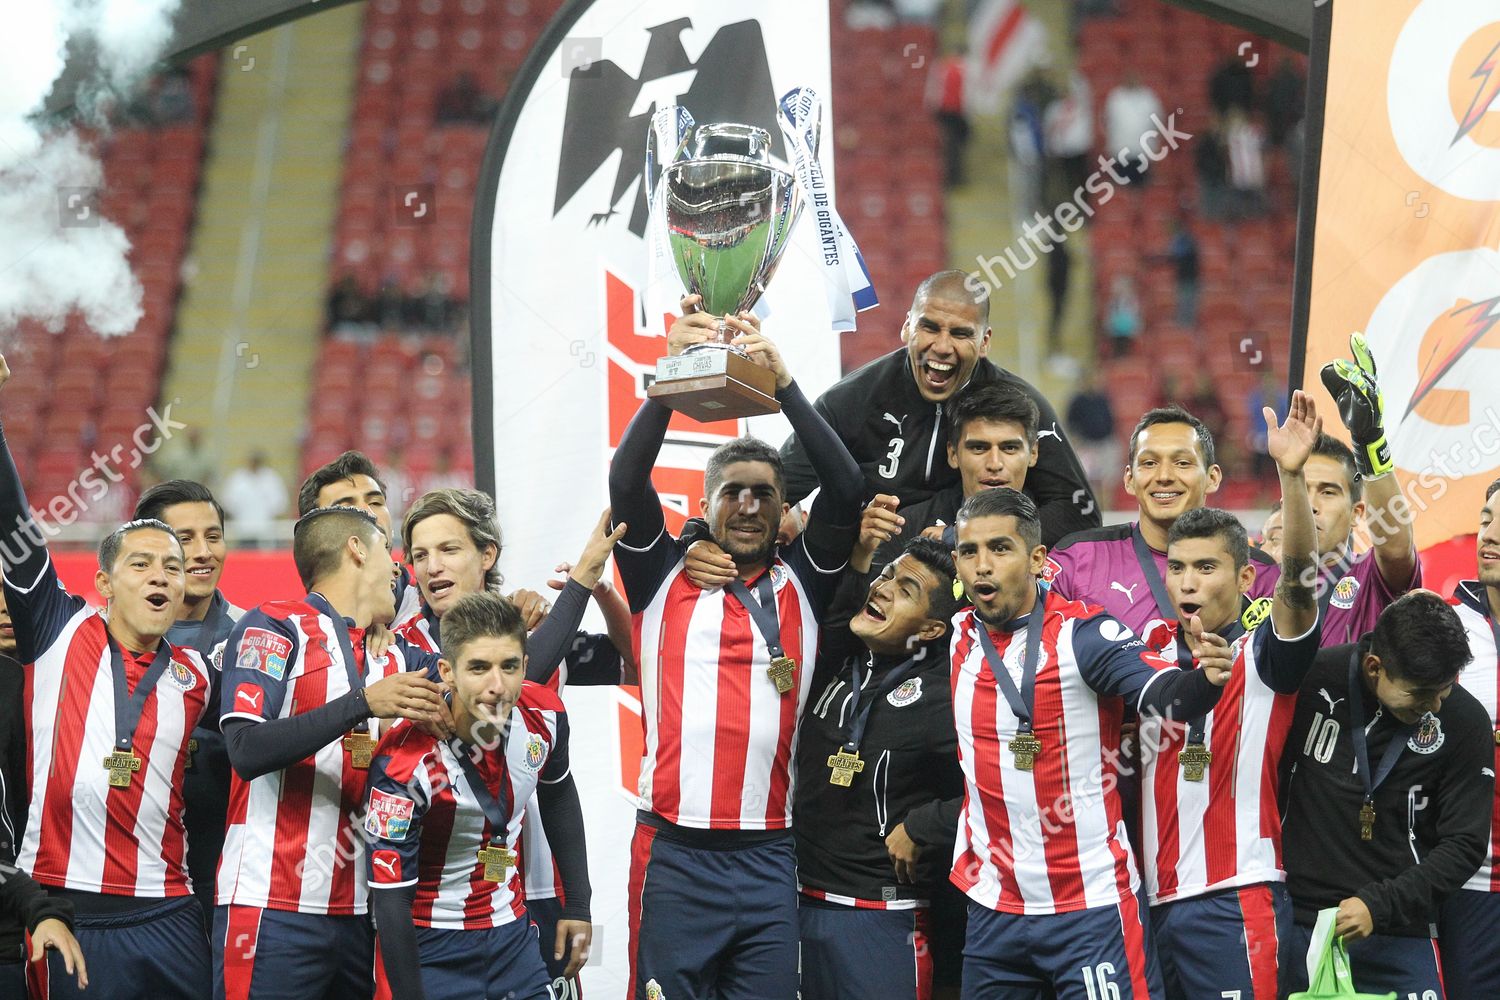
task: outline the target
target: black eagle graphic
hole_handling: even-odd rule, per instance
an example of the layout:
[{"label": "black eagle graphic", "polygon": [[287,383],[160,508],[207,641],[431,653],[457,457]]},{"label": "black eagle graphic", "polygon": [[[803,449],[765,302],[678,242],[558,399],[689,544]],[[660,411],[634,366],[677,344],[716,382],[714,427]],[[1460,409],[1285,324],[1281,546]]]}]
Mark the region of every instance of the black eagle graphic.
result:
[{"label": "black eagle graphic", "polygon": [[[647,133],[655,103],[633,116],[629,114],[644,84],[696,68],[690,87],[675,100],[689,110],[697,123],[733,122],[758,126],[771,134],[773,156],[787,160],[776,119],[776,104],[761,26],[752,19],[724,26],[716,32],[696,63],[689,59],[679,37],[693,22],[685,17],[646,28],[650,37],[638,79],[631,76],[610,60],[601,60],[586,68],[574,68],[570,78],[553,212],[555,217],[617,149],[623,152],[608,202],[590,217],[590,225],[600,225],[622,210],[622,200],[641,177]],[[635,195],[628,229],[638,236],[644,235],[648,209],[644,195]]]}]

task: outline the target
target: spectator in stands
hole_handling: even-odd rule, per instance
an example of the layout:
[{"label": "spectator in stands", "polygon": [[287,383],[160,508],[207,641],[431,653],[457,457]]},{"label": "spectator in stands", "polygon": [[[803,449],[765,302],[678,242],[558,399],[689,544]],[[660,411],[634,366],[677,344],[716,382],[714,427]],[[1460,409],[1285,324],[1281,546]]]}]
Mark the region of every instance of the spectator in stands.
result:
[{"label": "spectator in stands", "polygon": [[1226,120],[1225,141],[1229,171],[1229,185],[1233,195],[1234,213],[1243,219],[1263,215],[1267,207],[1265,194],[1266,178],[1263,149],[1264,141],[1260,127],[1251,120],[1246,113],[1236,108],[1231,110]]},{"label": "spectator in stands", "polygon": [[1047,341],[1049,354],[1055,356],[1062,353],[1061,332],[1070,280],[1072,262],[1067,242],[1060,242],[1053,245],[1047,255],[1047,284],[1050,306],[1050,315]]},{"label": "spectator in stands", "polygon": [[420,494],[416,490],[416,485],[412,477],[407,474],[404,450],[399,444],[393,444],[388,450],[382,466],[384,470],[382,477],[390,519],[393,524],[401,524],[405,513]]},{"label": "spectator in stands", "polygon": [[1114,357],[1119,358],[1129,355],[1133,344],[1140,332],[1142,324],[1141,307],[1133,276],[1121,274],[1115,277],[1112,284],[1107,316],[1108,331],[1113,344]]},{"label": "spectator in stands", "polygon": [[963,160],[971,130],[964,104],[964,78],[968,58],[962,50],[948,54],[935,63],[929,76],[926,97],[928,108],[933,113],[942,134],[945,166],[945,185],[952,187],[963,183]]},{"label": "spectator in stands", "polygon": [[1052,98],[1053,91],[1038,68],[1017,88],[1015,101],[1012,107],[1009,125],[1009,145],[1019,189],[1016,193],[1015,200],[1022,214],[1027,215],[1042,209],[1046,165],[1042,121],[1043,110]]},{"label": "spectator in stands", "polygon": [[483,92],[472,72],[465,70],[458,73],[452,82],[439,91],[435,104],[435,120],[438,125],[457,124],[486,124],[493,115],[496,107],[494,100]]},{"label": "spectator in stands", "polygon": [[400,329],[405,321],[405,312],[406,298],[397,280],[390,275],[382,280],[377,297],[373,305],[372,317],[383,329]]},{"label": "spectator in stands", "polygon": [[1277,415],[1278,423],[1284,419],[1287,408],[1286,390],[1274,373],[1267,371],[1261,377],[1249,395],[1247,402],[1247,411],[1251,418],[1246,443],[1252,457],[1252,471],[1257,483],[1268,484],[1270,475],[1275,469],[1275,463],[1264,454],[1267,438],[1262,413],[1264,407],[1270,407]]},{"label": "spectator in stands", "polygon": [[1163,114],[1163,107],[1156,93],[1142,81],[1138,73],[1132,70],[1122,83],[1111,90],[1105,99],[1104,118],[1107,147],[1104,155],[1117,159],[1118,172],[1128,180],[1138,181],[1144,178],[1149,163],[1141,153],[1141,141],[1144,136],[1158,127],[1155,121]]},{"label": "spectator in stands", "polygon": [[1209,83],[1209,97],[1216,113],[1227,117],[1231,110],[1236,109],[1248,115],[1254,106],[1254,81],[1245,55],[1241,55],[1237,49],[1227,51],[1222,61],[1211,77]]},{"label": "spectator in stands", "polygon": [[1302,119],[1305,107],[1305,80],[1295,61],[1289,56],[1283,56],[1268,83],[1264,105],[1264,113],[1271,145],[1279,147],[1285,143],[1296,123]]},{"label": "spectator in stands", "polygon": [[[1215,441],[1227,442],[1228,419],[1216,382],[1207,371],[1200,368],[1194,380],[1194,389],[1186,404],[1186,408],[1201,421]],[[1228,467],[1231,463],[1228,454],[1229,450],[1221,446],[1219,456],[1222,464]],[[1256,410],[1256,419],[1263,423],[1263,415]]]},{"label": "spectator in stands", "polygon": [[1175,281],[1175,319],[1178,326],[1189,328],[1196,326],[1198,314],[1199,280],[1199,250],[1198,245],[1190,229],[1181,217],[1174,222],[1172,239],[1169,244],[1167,254],[1173,266]]},{"label": "spectator in stands", "polygon": [[158,481],[185,480],[202,484],[211,490],[218,477],[217,461],[203,444],[201,429],[197,426],[190,426],[183,436],[169,439],[151,459],[149,470]]},{"label": "spectator in stands", "polygon": [[433,271],[420,281],[413,295],[407,301],[404,309],[407,328],[437,331],[451,331],[456,315],[456,304],[451,296],[452,281],[445,272]]},{"label": "spectator in stands", "polygon": [[345,274],[331,289],[327,305],[327,324],[331,332],[356,334],[371,333],[375,332],[374,319],[374,304],[352,274]]},{"label": "spectator in stands", "polygon": [[1046,108],[1043,120],[1044,137],[1049,176],[1059,180],[1065,189],[1052,195],[1057,202],[1071,200],[1087,180],[1090,168],[1090,158],[1095,142],[1094,117],[1091,88],[1083,75],[1075,71],[1071,74],[1067,91],[1052,101]]},{"label": "spectator in stands", "polygon": [[1066,425],[1073,438],[1075,448],[1096,497],[1105,503],[1112,493],[1121,469],[1118,461],[1120,448],[1115,436],[1116,428],[1112,406],[1097,370],[1092,368],[1087,373],[1082,384],[1068,405],[1066,413]]},{"label": "spectator in stands", "polygon": [[264,453],[255,450],[250,456],[247,466],[234,470],[226,478],[222,495],[222,503],[239,537],[247,539],[255,538],[262,548],[273,541],[272,534],[273,523],[288,507],[288,495],[286,485],[279,473],[267,465]]},{"label": "spectator in stands", "polygon": [[[845,444],[864,474],[868,494],[895,494],[903,505],[913,505],[960,478],[944,459],[950,432],[952,399],[965,385],[995,383],[1011,386],[1032,398],[1039,410],[1037,462],[1026,479],[1042,518],[1043,538],[1049,541],[1101,521],[1087,481],[1052,405],[1032,384],[992,363],[985,354],[991,336],[988,288],[961,270],[944,270],[931,275],[919,285],[902,329],[902,347],[842,378],[819,397],[814,405]],[[818,486],[819,479],[795,433],[781,447],[787,503],[799,502]]]},{"label": "spectator in stands", "polygon": [[1200,212],[1206,218],[1216,220],[1224,219],[1230,212],[1228,193],[1228,161],[1222,125],[1216,118],[1206,127],[1201,130],[1194,142],[1194,162],[1200,195]]}]

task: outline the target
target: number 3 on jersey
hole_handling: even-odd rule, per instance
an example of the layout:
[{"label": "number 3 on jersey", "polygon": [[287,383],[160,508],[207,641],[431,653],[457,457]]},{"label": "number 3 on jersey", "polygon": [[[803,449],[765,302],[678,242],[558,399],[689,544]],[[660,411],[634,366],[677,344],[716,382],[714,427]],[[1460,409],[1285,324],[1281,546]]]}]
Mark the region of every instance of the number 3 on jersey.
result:
[{"label": "number 3 on jersey", "polygon": [[1119,989],[1112,981],[1115,969],[1112,963],[1104,962],[1097,965],[1082,967],[1081,973],[1089,1000],[1120,1000],[1121,995]]},{"label": "number 3 on jersey", "polygon": [[877,469],[884,478],[891,479],[896,477],[900,456],[904,447],[904,440],[898,436],[890,440],[888,446],[889,450],[885,460]]}]

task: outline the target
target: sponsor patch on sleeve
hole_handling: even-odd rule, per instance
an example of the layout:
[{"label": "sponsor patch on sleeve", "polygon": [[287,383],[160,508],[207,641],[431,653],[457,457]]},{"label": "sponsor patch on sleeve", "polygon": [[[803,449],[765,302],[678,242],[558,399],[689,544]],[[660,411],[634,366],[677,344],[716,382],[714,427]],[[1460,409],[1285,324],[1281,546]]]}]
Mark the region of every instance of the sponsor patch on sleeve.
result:
[{"label": "sponsor patch on sleeve", "polygon": [[239,669],[259,671],[281,682],[285,677],[288,660],[292,650],[292,642],[287,638],[269,630],[257,628],[246,628],[237,648],[235,664]]},{"label": "sponsor patch on sleeve", "polygon": [[372,881],[377,884],[399,884],[404,881],[402,877],[402,868],[400,855],[396,851],[385,849],[374,850],[371,859]]},{"label": "sponsor patch on sleeve", "polygon": [[410,831],[411,821],[414,814],[415,802],[403,796],[384,792],[378,789],[371,789],[364,827],[367,833],[376,838],[392,841],[403,841]]}]

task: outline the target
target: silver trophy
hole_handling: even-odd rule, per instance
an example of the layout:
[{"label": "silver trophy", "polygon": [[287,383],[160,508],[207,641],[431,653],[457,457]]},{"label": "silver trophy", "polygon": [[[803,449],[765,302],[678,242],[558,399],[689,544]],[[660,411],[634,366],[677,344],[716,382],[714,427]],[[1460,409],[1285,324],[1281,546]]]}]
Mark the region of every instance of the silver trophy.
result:
[{"label": "silver trophy", "polygon": [[[733,123],[695,125],[684,108],[668,108],[658,112],[648,135],[645,178],[650,199],[651,237],[661,255],[668,257],[689,293],[702,296],[702,310],[720,318],[718,339],[691,347],[681,355],[660,359],[649,395],[673,409],[706,421],[778,412],[774,374],[728,343],[734,334],[722,319],[755,306],[785,252],[804,200],[793,173],[771,165],[770,136],[763,128]],[[658,169],[663,150],[669,150],[671,159]]]}]

